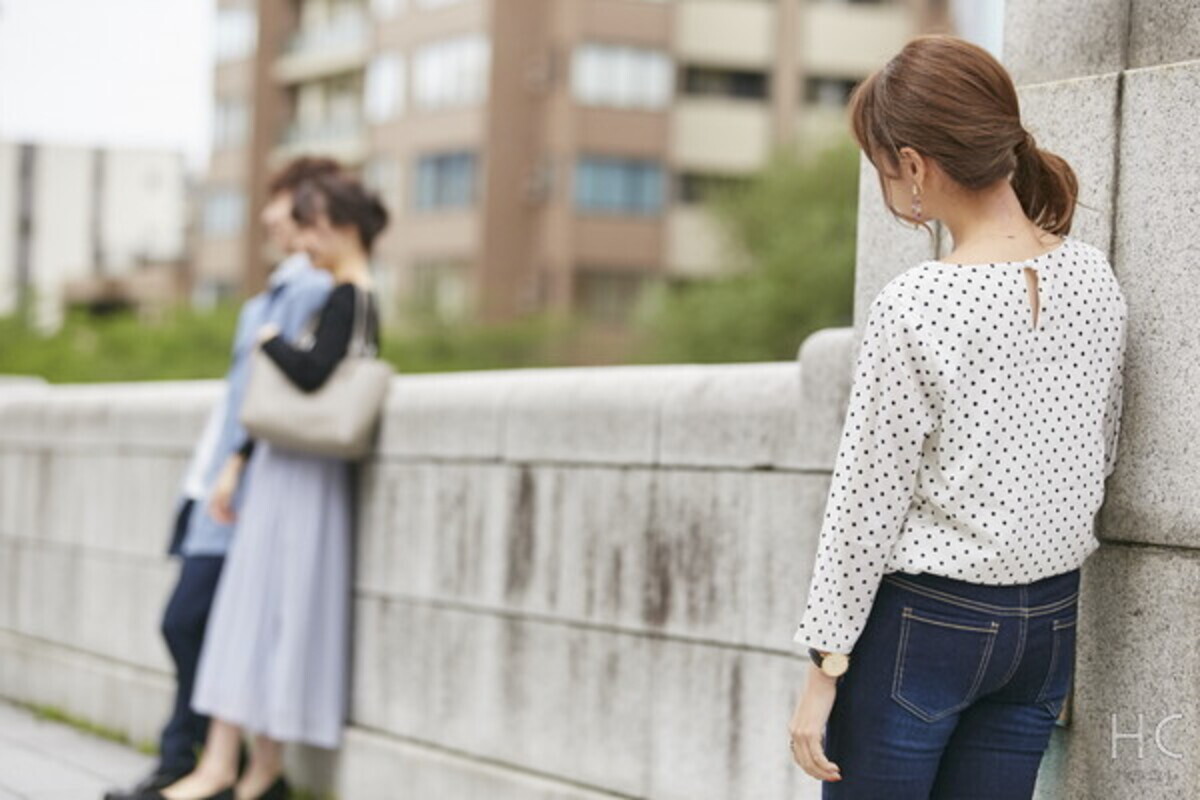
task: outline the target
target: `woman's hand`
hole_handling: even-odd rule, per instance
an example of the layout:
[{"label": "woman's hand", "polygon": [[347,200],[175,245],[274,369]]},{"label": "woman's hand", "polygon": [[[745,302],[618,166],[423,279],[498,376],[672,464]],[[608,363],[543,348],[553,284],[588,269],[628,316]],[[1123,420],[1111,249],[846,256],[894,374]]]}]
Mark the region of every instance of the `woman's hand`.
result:
[{"label": "woman's hand", "polygon": [[824,732],[836,695],[837,679],[826,675],[814,664],[810,664],[810,672],[802,695],[796,707],[789,724],[793,757],[798,765],[808,774],[823,781],[841,781],[840,768],[825,757],[823,746]]},{"label": "woman's hand", "polygon": [[257,344],[262,344],[280,333],[280,327],[274,323],[266,323],[259,328],[256,337]]},{"label": "woman's hand", "polygon": [[223,524],[232,524],[235,520],[235,515],[233,509],[233,498],[236,492],[240,478],[243,465],[243,459],[241,455],[235,454],[228,458],[217,477],[209,497],[208,506],[208,512],[214,519]]}]

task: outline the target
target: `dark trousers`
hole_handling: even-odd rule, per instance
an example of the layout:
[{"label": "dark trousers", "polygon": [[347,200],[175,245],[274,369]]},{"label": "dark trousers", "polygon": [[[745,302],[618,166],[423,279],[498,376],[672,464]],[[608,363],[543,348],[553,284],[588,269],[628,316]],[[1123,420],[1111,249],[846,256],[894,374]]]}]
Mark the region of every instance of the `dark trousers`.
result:
[{"label": "dark trousers", "polygon": [[1073,680],[1080,569],[1021,585],[979,585],[931,573],[885,573],[864,630],[852,653],[850,670],[841,677],[826,731],[826,755],[841,768],[842,780],[822,783],[823,800],[1030,800],[1041,762]]},{"label": "dark trousers", "polygon": [[[176,668],[177,688],[172,716],[161,733],[159,770],[166,772],[188,772],[196,765],[197,752],[203,745],[207,734],[208,718],[192,711],[190,704],[196,672],[209,614],[225,557],[218,556],[183,556],[178,580],[165,610],[161,629]],[[184,525],[192,505],[188,502],[180,515]]]}]

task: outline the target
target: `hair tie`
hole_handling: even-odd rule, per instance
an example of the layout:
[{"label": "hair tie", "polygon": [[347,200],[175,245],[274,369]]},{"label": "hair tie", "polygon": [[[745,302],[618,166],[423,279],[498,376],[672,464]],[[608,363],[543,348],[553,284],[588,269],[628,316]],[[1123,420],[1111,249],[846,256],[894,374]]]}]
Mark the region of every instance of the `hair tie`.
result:
[{"label": "hair tie", "polygon": [[1023,136],[1023,138],[1015,145],[1015,152],[1019,155],[1036,150],[1036,142],[1032,134],[1026,131]]}]

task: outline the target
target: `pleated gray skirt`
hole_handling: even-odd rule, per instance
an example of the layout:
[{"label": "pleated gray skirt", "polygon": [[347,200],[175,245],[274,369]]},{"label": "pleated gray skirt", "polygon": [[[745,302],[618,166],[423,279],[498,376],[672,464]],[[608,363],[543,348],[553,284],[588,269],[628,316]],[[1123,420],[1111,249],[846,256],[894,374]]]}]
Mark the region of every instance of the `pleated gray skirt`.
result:
[{"label": "pleated gray skirt", "polygon": [[331,749],[340,745],[348,698],[348,683],[354,467],[348,462],[273,448],[260,439],[247,466],[245,493],[232,543],[220,577],[204,639],[192,701],[195,711],[242,727],[249,733]]}]

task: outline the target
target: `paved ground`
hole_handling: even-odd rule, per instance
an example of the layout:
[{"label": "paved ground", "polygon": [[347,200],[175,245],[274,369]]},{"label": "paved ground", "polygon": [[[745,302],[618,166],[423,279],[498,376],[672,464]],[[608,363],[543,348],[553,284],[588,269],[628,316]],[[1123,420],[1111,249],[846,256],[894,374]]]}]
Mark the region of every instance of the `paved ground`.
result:
[{"label": "paved ground", "polygon": [[107,788],[132,782],[146,773],[153,765],[152,759],[128,747],[89,735],[64,725],[39,719],[24,709],[0,701],[0,800],[100,800]]}]

